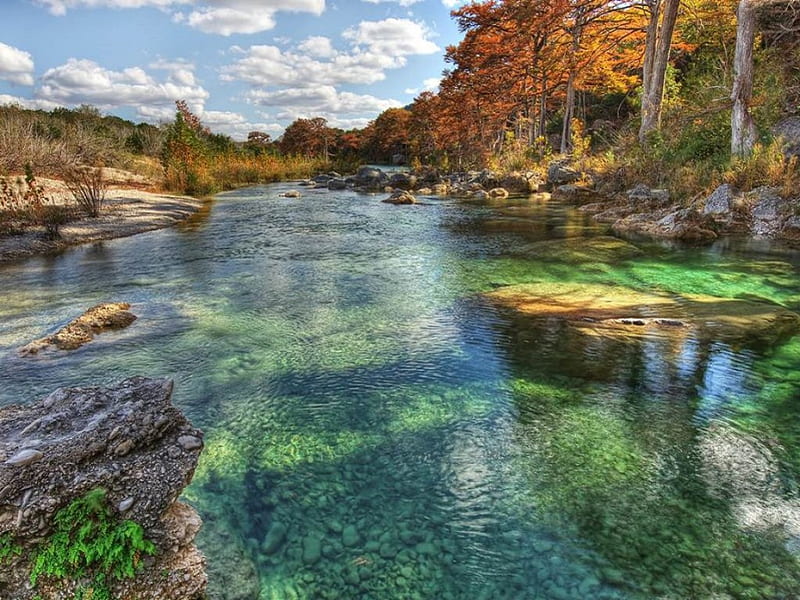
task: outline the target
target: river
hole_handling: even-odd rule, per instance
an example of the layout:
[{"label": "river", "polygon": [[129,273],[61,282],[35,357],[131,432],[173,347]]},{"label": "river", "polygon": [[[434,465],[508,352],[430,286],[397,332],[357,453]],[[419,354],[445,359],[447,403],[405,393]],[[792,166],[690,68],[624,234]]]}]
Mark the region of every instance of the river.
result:
[{"label": "river", "polygon": [[[206,521],[198,542],[211,563],[211,599],[460,599],[800,598],[800,338],[734,343],[719,339],[649,335],[618,339],[578,335],[557,319],[530,319],[499,307],[483,294],[504,286],[532,281],[623,286],[637,290],[757,300],[800,311],[800,255],[782,247],[726,241],[701,249],[640,245],[643,253],[619,258],[573,253],[545,259],[523,250],[538,241],[608,235],[570,207],[533,198],[483,203],[431,198],[421,205],[396,207],[348,191],[304,190],[300,201],[278,196],[292,185],[278,184],[220,194],[206,212],[185,225],[0,266],[0,404],[24,402],[63,386],[103,384],[140,374],[175,378],[174,402],[205,432],[206,448],[187,496]],[[91,305],[126,300],[139,318],[128,330],[102,335],[79,351],[20,358],[15,349],[68,321]]]}]

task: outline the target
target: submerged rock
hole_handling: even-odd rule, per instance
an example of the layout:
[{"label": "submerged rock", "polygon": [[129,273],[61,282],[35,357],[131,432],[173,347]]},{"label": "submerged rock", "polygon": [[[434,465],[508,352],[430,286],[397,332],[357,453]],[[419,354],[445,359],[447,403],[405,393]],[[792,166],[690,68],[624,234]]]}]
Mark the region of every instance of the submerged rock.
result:
[{"label": "submerged rock", "polygon": [[488,299],[531,318],[559,319],[587,334],[620,337],[638,337],[643,333],[657,330],[664,335],[688,335],[738,344],[775,344],[800,331],[800,315],[779,306],[762,302],[697,295],[678,296],[637,291],[626,287],[598,284],[558,283],[532,283],[499,288],[487,294]]},{"label": "submerged rock", "polygon": [[61,350],[74,350],[91,341],[95,335],[106,331],[120,329],[127,327],[135,321],[137,317],[129,311],[130,303],[107,303],[92,307],[79,317],[60,329],[54,334],[32,342],[20,349],[20,353],[24,356],[36,354],[41,351],[53,346]]},{"label": "submerged rock", "polygon": [[571,238],[560,240],[548,240],[532,243],[519,247],[518,252],[539,260],[558,261],[573,263],[608,262],[617,262],[630,259],[642,254],[641,250],[634,245],[621,239],[609,236],[600,236],[588,238]]},{"label": "submerged rock", "polygon": [[[206,582],[204,559],[193,543],[202,522],[193,508],[175,501],[192,478],[201,447],[185,450],[178,441],[183,435],[202,440],[202,436],[171,403],[172,384],[170,380],[133,378],[107,388],[63,388],[32,404],[0,408],[0,536],[7,534],[22,548],[21,554],[4,562],[0,582],[0,598],[29,600],[38,595],[46,600],[73,595],[76,581],[45,582],[31,590],[29,583],[32,553],[37,543],[52,533],[56,512],[93,489],[104,488],[108,505],[125,511],[125,518],[140,524],[159,550],[155,558],[145,561],[134,579],[124,579],[112,585],[113,597],[123,600],[138,598],[180,598],[189,600],[204,597]],[[127,446],[124,455],[117,451],[121,445]]]}]

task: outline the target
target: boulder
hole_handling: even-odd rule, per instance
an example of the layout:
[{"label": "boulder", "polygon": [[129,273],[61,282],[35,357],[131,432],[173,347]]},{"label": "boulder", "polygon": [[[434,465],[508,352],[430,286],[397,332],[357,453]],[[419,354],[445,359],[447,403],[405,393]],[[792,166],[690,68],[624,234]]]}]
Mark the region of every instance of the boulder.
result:
[{"label": "boulder", "polygon": [[126,303],[107,303],[94,306],[53,334],[30,343],[19,350],[22,356],[35,355],[41,351],[54,347],[61,350],[74,350],[91,341],[96,335],[108,331],[126,328],[138,318],[132,313],[128,311],[130,304]]},{"label": "boulder", "polygon": [[388,181],[388,176],[379,168],[367,166],[361,166],[358,170],[355,176],[355,182],[356,186],[365,190],[375,191],[379,191],[383,189]]},{"label": "boulder", "polygon": [[784,222],[793,212],[790,202],[782,198],[778,193],[777,189],[765,186],[761,186],[746,194],[745,202],[750,208],[750,232],[757,237],[773,237],[781,231]]},{"label": "boulder", "polygon": [[800,157],[800,116],[791,116],[780,121],[771,129],[774,136],[781,139],[783,143],[783,152],[787,157],[796,156]]},{"label": "boulder", "polygon": [[509,193],[506,189],[502,188],[493,188],[488,192],[488,196],[492,198],[501,199],[506,199],[509,197]]},{"label": "boulder", "polygon": [[554,161],[548,165],[547,176],[547,181],[549,184],[558,185],[573,183],[581,178],[581,173],[569,166],[568,161],[562,161]]},{"label": "boulder", "polygon": [[404,190],[399,190],[394,192],[387,198],[381,202],[398,205],[409,204],[417,204],[416,198],[409,192]]},{"label": "boulder", "polygon": [[[176,500],[191,480],[202,446],[202,436],[171,403],[172,381],[161,379],[132,378],[107,388],[96,387],[59,389],[43,399],[27,404],[0,408],[0,536],[8,535],[22,550],[5,561],[0,574],[0,597],[21,600],[73,597],[79,581],[45,578],[32,590],[29,581],[30,565],[39,543],[53,532],[55,514],[70,503],[99,488],[105,490],[105,500],[114,512],[143,526],[145,537],[155,543],[158,553],[151,559],[143,560],[135,578],[108,582],[114,598],[129,600],[140,598],[180,598],[188,600],[204,598],[206,583],[204,559],[193,543],[202,522],[192,508]],[[19,461],[20,456],[28,456],[28,461]]]},{"label": "boulder", "polygon": [[290,190],[281,195],[283,196],[283,197],[296,199],[301,197],[301,194],[299,190]]},{"label": "boulder", "polygon": [[320,174],[316,176],[315,176],[312,181],[316,184],[323,186],[327,185],[327,183],[333,178],[329,175],[325,174]]},{"label": "boulder", "polygon": [[427,196],[433,195],[433,192],[431,188],[424,187],[417,190],[417,195],[429,195]]},{"label": "boulder", "polygon": [[347,181],[343,178],[332,178],[327,181],[327,186],[329,190],[343,190],[347,188]]},{"label": "boulder", "polygon": [[571,184],[566,184],[557,187],[553,192],[553,196],[558,199],[570,202],[580,202],[594,197],[595,193],[593,189],[583,185]]},{"label": "boulder", "polygon": [[[712,218],[701,214],[692,208],[674,210],[668,209],[651,213],[637,213],[620,219],[613,223],[612,230],[619,235],[626,235],[635,234],[660,239],[676,240],[697,243],[707,243],[717,239],[716,224]],[[602,217],[602,213],[594,218]]]},{"label": "boulder", "polygon": [[414,175],[407,173],[395,173],[389,178],[389,183],[392,187],[404,190],[412,190],[416,187],[417,179]]},{"label": "boulder", "polygon": [[743,345],[776,344],[789,338],[800,330],[800,316],[780,306],[762,302],[697,295],[681,295],[642,292],[617,285],[556,282],[523,284],[503,287],[486,294],[491,301],[531,318],[557,319],[586,334],[623,338],[638,337],[644,334],[679,335]]},{"label": "boulder", "polygon": [[303,180],[298,183],[299,186],[306,187],[312,187],[310,188],[316,187],[317,183],[312,180]]},{"label": "boulder", "polygon": [[652,189],[643,184],[638,184],[626,192],[627,199],[631,202],[639,203],[646,202],[650,204],[664,205],[669,203],[670,198],[668,190],[664,189]]},{"label": "boulder", "polygon": [[711,216],[718,220],[725,222],[730,222],[734,210],[737,193],[736,189],[730,184],[723,184],[717,188],[705,199],[702,210],[702,214]]},{"label": "boulder", "polygon": [[532,171],[524,172],[515,171],[506,174],[499,178],[497,187],[501,187],[507,190],[512,194],[528,194],[535,193],[538,189],[541,182],[539,175]]},{"label": "boulder", "polygon": [[444,183],[437,183],[439,184],[434,184],[431,188],[433,194],[438,195],[446,195],[450,192],[448,184]]}]

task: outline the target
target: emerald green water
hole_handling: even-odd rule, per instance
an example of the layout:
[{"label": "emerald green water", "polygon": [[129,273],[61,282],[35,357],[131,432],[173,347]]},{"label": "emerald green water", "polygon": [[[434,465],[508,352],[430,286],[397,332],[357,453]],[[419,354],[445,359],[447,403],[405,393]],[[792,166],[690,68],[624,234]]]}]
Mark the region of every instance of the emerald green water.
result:
[{"label": "emerald green water", "polygon": [[[800,589],[800,337],[733,346],[719,340],[651,335],[625,339],[584,336],[555,319],[533,320],[494,307],[481,294],[502,285],[538,281],[610,283],[640,290],[757,299],[800,311],[800,256],[780,247],[725,242],[704,250],[645,247],[643,255],[615,261],[613,256],[568,254],[542,259],[524,250],[533,241],[605,234],[566,206],[530,199],[488,205],[435,199],[422,206],[396,207],[347,192],[306,191],[302,201],[277,197],[286,184],[221,194],[208,212],[182,228],[150,233],[0,267],[0,404],[28,401],[60,386],[108,383],[133,375],[170,376],[176,380],[175,402],[205,433],[206,446],[188,497],[206,521],[198,542],[209,558],[212,599],[500,599],[799,598]],[[106,334],[78,351],[21,359],[14,350],[64,323],[93,303],[128,300],[139,319],[126,331]]]}]

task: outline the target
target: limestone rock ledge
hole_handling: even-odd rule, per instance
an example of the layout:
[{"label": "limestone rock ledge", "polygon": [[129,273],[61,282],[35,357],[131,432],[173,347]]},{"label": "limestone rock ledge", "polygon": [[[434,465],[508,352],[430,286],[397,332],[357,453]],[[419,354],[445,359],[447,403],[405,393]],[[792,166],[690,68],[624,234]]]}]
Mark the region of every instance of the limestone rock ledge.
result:
[{"label": "limestone rock ledge", "polygon": [[0,536],[10,533],[24,547],[21,556],[6,561],[0,571],[0,597],[17,600],[72,598],[72,591],[61,582],[52,589],[29,589],[30,551],[52,531],[54,513],[95,488],[105,488],[110,505],[124,518],[139,523],[159,550],[155,557],[145,559],[135,579],[124,580],[111,588],[113,597],[122,600],[171,599],[192,600],[204,597],[206,585],[205,560],[193,543],[202,522],[194,509],[176,500],[192,478],[203,444],[202,435],[171,403],[172,381],[164,379],[132,378],[107,388],[96,387],[61,389],[31,404],[0,407]]}]

